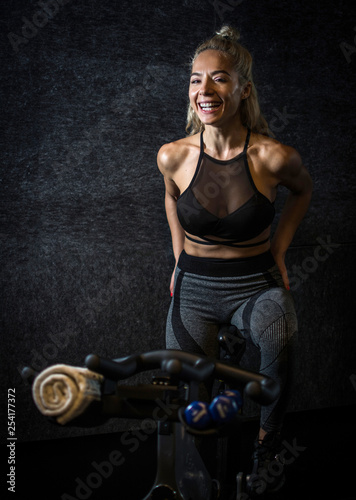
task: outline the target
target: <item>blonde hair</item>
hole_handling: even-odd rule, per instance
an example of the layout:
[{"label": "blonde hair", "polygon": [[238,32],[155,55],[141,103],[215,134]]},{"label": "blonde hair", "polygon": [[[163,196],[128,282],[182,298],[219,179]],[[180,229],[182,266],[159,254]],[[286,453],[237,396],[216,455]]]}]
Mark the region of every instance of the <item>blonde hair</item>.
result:
[{"label": "blonde hair", "polygon": [[[252,57],[248,50],[241,45],[238,41],[240,38],[240,33],[235,29],[229,26],[223,26],[212,38],[202,43],[196,50],[191,62],[191,68],[197,57],[203,52],[207,50],[217,50],[227,54],[231,57],[235,70],[238,75],[240,83],[243,87],[246,83],[251,82],[251,91],[249,97],[241,101],[240,107],[241,119],[243,125],[249,128],[254,132],[269,135],[269,130],[267,122],[261,112],[258,100],[257,91],[254,84],[252,74]],[[187,117],[186,131],[190,136],[204,130],[204,126],[189,103]]]}]

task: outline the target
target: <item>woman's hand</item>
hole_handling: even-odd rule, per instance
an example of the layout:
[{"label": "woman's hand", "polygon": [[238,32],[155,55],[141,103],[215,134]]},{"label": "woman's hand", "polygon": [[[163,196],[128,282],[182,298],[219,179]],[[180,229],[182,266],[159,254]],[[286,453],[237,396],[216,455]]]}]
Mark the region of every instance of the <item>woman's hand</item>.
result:
[{"label": "woman's hand", "polygon": [[173,297],[174,283],[175,273],[177,265],[176,267],[175,265],[174,270],[171,277],[170,286],[170,291],[171,297]]},{"label": "woman's hand", "polygon": [[289,292],[290,288],[289,279],[287,269],[285,263],[285,257],[286,253],[279,253],[273,250],[273,247],[271,247],[271,251],[275,261],[278,267],[282,277],[282,279],[285,287]]}]

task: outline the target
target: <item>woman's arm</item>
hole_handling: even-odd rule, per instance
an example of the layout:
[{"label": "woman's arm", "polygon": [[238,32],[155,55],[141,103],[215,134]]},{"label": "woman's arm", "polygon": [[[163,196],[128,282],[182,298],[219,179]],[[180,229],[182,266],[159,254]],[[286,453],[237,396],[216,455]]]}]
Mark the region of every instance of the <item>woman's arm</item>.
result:
[{"label": "woman's arm", "polygon": [[165,202],[165,206],[167,218],[170,229],[172,239],[172,243],[173,251],[175,259],[175,266],[171,278],[170,286],[170,290],[171,296],[173,295],[174,281],[175,270],[178,262],[179,257],[183,249],[184,245],[185,234],[183,229],[179,222],[177,214],[177,198],[170,193],[169,189],[167,189],[167,182],[170,182],[165,179],[166,187]]},{"label": "woman's arm", "polygon": [[184,244],[185,234],[183,229],[178,219],[177,212],[177,197],[171,194],[170,190],[167,187],[167,183],[170,182],[165,179],[166,188],[165,199],[165,208],[168,222],[170,229],[172,240],[173,251],[176,262],[178,261],[179,256],[183,250]]},{"label": "woman's arm", "polygon": [[167,145],[162,147],[158,155],[157,160],[158,166],[161,172],[164,176],[165,186],[165,206],[166,214],[171,234],[173,251],[175,259],[175,266],[171,278],[170,287],[171,297],[173,294],[174,276],[177,263],[184,246],[185,233],[179,221],[177,214],[177,199],[180,193],[179,189],[171,177],[172,171],[174,168],[174,160],[169,153],[169,145]]},{"label": "woman's arm", "polygon": [[285,286],[289,291],[289,281],[287,271],[285,264],[285,255],[302,220],[307,211],[311,199],[312,189],[312,181],[310,176],[306,169],[302,164],[299,154],[292,148],[284,146],[282,155],[274,171],[280,185],[284,186],[290,190],[278,224],[271,243],[271,251],[282,275],[283,281]]}]

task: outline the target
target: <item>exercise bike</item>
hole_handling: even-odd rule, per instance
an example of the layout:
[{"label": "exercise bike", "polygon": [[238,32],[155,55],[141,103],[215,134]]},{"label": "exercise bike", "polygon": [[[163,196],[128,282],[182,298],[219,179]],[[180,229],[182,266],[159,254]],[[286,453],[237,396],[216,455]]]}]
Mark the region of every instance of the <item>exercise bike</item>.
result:
[{"label": "exercise bike", "polygon": [[[278,397],[279,387],[271,378],[237,367],[245,347],[244,340],[235,327],[224,325],[219,332],[220,360],[214,359],[177,350],[160,350],[147,352],[113,360],[100,358],[96,355],[88,355],[84,363],[88,369],[103,376],[100,401],[90,406],[73,424],[80,425],[85,419],[114,417],[140,419],[154,419],[157,423],[157,470],[154,483],[143,500],[243,500],[249,479],[241,471],[236,476],[233,492],[225,490],[226,474],[226,454],[227,437],[237,429],[244,418],[238,412],[227,422],[215,422],[203,429],[199,429],[189,424],[186,410],[192,402],[201,399],[202,387],[214,397],[227,389],[236,389],[244,395],[262,405],[269,404]],[[128,385],[119,383],[141,372],[159,370],[158,375],[154,375],[151,384]],[[212,448],[217,456],[215,467],[208,467],[199,449],[203,442],[209,439],[215,444]]]}]

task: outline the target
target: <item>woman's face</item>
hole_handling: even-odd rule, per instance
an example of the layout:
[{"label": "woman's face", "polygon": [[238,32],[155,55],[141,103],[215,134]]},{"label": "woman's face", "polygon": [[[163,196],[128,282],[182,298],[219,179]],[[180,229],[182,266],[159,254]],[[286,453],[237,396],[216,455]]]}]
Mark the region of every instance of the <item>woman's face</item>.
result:
[{"label": "woman's face", "polygon": [[197,57],[193,65],[190,81],[189,94],[190,104],[204,125],[220,126],[229,122],[234,122],[239,116],[239,108],[243,89],[239,82],[238,74],[234,69],[230,60],[229,56],[217,50],[206,50]]}]

